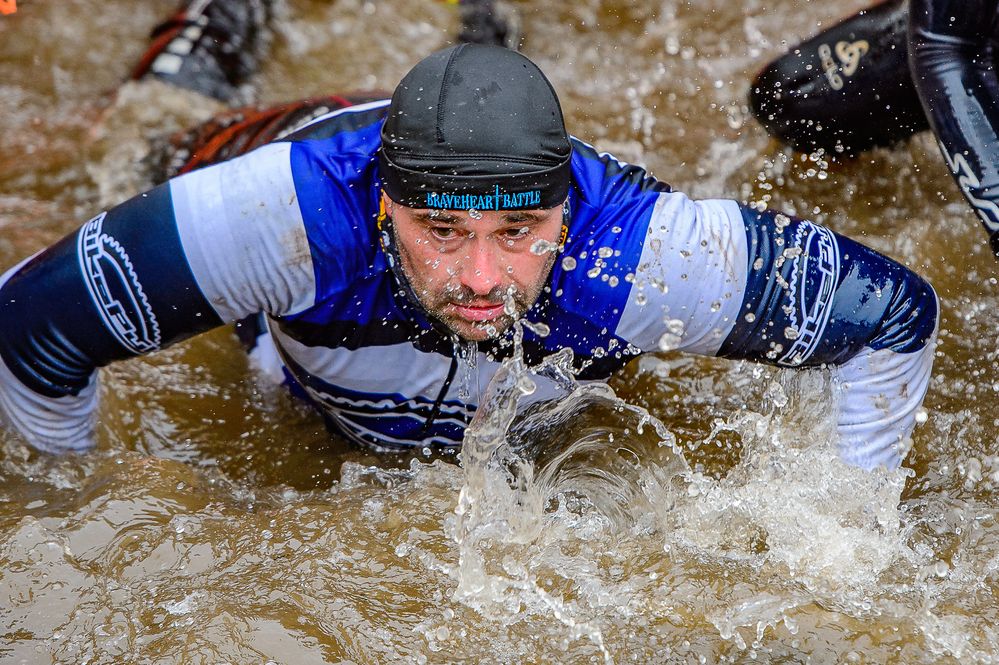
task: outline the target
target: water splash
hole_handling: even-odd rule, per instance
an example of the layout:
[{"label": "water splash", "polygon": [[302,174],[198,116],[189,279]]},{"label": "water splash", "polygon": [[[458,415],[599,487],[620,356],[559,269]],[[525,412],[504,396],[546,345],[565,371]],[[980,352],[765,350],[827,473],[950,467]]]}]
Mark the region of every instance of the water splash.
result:
[{"label": "water splash", "polygon": [[460,400],[467,401],[473,398],[473,391],[476,399],[480,396],[479,376],[477,368],[478,348],[475,342],[461,339],[456,336],[453,340],[455,356],[458,360],[459,365],[458,374],[459,378],[457,395]]},{"label": "water splash", "polygon": [[[452,535],[459,548],[458,584],[454,597],[472,608],[506,612],[508,620],[517,621],[533,613],[544,613],[568,628],[571,639],[588,638],[608,663],[612,657],[605,645],[598,616],[592,611],[595,597],[574,598],[546,587],[541,578],[566,556],[561,546],[579,537],[580,532],[602,533],[636,526],[648,512],[636,453],[601,424],[607,411],[633,415],[635,436],[655,433],[670,451],[676,448],[675,438],[645,410],[625,403],[604,383],[581,385],[574,378],[573,354],[568,348],[530,369],[524,362],[521,345],[523,332],[519,322],[515,328],[515,353],[501,367],[487,389],[481,406],[465,435],[461,455],[464,477]],[[540,379],[551,380],[565,391],[562,398],[533,407],[518,418],[519,401],[535,392]],[[685,466],[680,456],[670,457],[673,468],[645,465],[645,477],[651,477],[650,467],[660,471],[661,488]],[[603,587],[584,565],[566,570],[582,587]],[[577,427],[589,415],[595,419],[580,432]],[[606,589],[600,593],[604,603],[619,603],[622,599],[609,600]],[[567,436],[569,422],[574,433]],[[603,409],[599,418],[592,412]]]},{"label": "water splash", "polygon": [[[835,447],[835,421],[828,406],[828,385],[820,372],[780,374],[764,386],[759,410],[740,409],[717,421],[702,447],[735,434],[742,445],[742,458],[720,478],[688,466],[676,436],[648,412],[623,401],[605,383],[580,384],[573,375],[571,351],[565,350],[534,368],[527,367],[519,350],[519,328],[515,355],[500,368],[466,434],[461,455],[464,477],[451,534],[460,549],[455,600],[513,623],[538,614],[559,621],[573,639],[585,637],[610,661],[607,634],[634,601],[635,576],[615,581],[615,566],[604,568],[599,552],[622,552],[652,537],[688,578],[700,575],[689,567],[722,568],[737,578],[760,578],[760,584],[724,588],[717,597],[689,600],[722,637],[742,651],[759,646],[768,631],[795,631],[817,604],[856,618],[872,613],[871,594],[883,593],[886,572],[912,558],[906,543],[908,532],[897,509],[906,472],[867,472],[842,465]],[[518,410],[520,401],[534,393],[540,380],[551,379],[564,391],[559,399]],[[645,601],[684,605],[684,594],[653,584]]]}]

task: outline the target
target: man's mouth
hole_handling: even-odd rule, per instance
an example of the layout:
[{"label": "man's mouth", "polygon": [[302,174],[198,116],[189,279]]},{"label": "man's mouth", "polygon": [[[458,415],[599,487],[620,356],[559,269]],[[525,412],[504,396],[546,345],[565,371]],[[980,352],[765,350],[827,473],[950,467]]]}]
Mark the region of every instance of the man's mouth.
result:
[{"label": "man's mouth", "polygon": [[451,306],[458,315],[465,320],[479,322],[486,321],[490,321],[498,318],[504,314],[504,303],[469,304],[464,304],[452,303]]}]

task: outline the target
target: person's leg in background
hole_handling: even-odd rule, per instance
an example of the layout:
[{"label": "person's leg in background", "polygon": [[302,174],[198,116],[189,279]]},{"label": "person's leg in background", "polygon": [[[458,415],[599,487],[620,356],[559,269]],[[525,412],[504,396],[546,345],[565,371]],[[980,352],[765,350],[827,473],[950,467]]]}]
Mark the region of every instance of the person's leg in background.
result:
[{"label": "person's leg in background", "polygon": [[131,77],[134,81],[150,77],[229,103],[245,100],[245,94],[241,89],[258,70],[265,47],[264,41],[265,29],[271,13],[272,0],[186,0],[172,16],[153,30],[151,44],[132,72]]},{"label": "person's leg in background", "polygon": [[[258,70],[266,50],[266,28],[273,14],[273,0],[185,0],[173,15],[153,30],[150,45],[133,70],[130,79],[135,80],[153,78],[196,92],[229,104],[245,102],[248,96],[244,87]],[[461,27],[457,39],[461,42],[499,45],[517,49],[520,38],[520,23],[518,15],[511,5],[495,0],[446,0],[458,6]]]},{"label": "person's leg in background", "polygon": [[805,41],[790,48],[787,53],[765,66],[752,83],[750,90],[750,107],[754,115],[770,134],[800,151],[809,152],[822,148],[828,152],[854,155],[875,146],[887,146],[929,128],[912,81],[907,59],[907,41],[908,5],[906,0],[888,0],[858,12]]},{"label": "person's leg in background", "polygon": [[504,46],[516,50],[520,47],[521,29],[519,17],[512,5],[501,1],[491,0],[448,0],[453,4],[458,4],[461,22],[461,29],[458,35],[459,42]]},{"label": "person's leg in background", "polygon": [[[257,71],[264,56],[266,23],[272,15],[272,0],[186,0],[172,17],[153,30],[151,44],[132,73],[133,80],[156,79],[230,104],[246,96],[243,88]],[[333,110],[387,96],[379,92],[363,92],[346,95],[324,95],[264,108],[248,106],[219,114],[198,126],[156,141],[148,159],[155,182],[236,156],[289,134],[313,119]],[[458,7],[461,27],[457,38],[459,42],[501,45],[513,48],[520,44],[520,21],[512,6],[495,0],[446,0]]]}]

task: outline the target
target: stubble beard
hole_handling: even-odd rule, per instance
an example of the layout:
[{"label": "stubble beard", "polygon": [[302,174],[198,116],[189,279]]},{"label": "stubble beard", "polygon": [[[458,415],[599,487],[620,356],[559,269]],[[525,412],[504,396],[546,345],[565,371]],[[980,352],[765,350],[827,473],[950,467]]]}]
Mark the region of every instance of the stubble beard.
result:
[{"label": "stubble beard", "polygon": [[[419,303],[431,316],[444,325],[455,335],[467,341],[482,341],[499,337],[506,331],[536,303],[548,280],[555,261],[554,253],[548,258],[536,284],[530,285],[525,289],[514,283],[496,287],[485,296],[477,296],[467,287],[449,282],[435,292],[426,282],[414,277],[413,260],[404,247],[398,246],[402,271]],[[505,303],[509,295],[512,299],[516,311],[513,315],[505,314],[486,322],[473,322],[453,314],[447,307],[452,304],[467,304],[477,301],[487,301],[491,303]]]}]

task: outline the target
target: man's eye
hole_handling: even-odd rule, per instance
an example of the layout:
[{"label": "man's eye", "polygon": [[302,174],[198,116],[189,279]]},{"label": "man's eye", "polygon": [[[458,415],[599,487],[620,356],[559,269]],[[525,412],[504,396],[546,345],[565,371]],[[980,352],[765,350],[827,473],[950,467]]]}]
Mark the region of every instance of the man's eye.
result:
[{"label": "man's eye", "polygon": [[443,240],[454,239],[457,235],[457,231],[453,227],[445,226],[441,226],[439,227],[431,227],[430,230],[432,234],[437,238]]},{"label": "man's eye", "polygon": [[515,240],[521,238],[526,237],[530,231],[530,227],[520,227],[516,228],[512,228],[505,230],[504,234],[507,239]]}]

